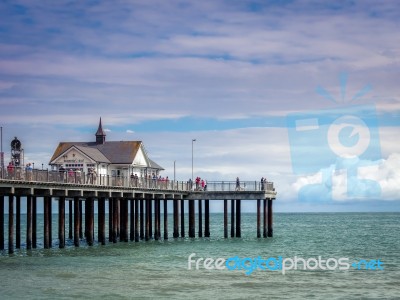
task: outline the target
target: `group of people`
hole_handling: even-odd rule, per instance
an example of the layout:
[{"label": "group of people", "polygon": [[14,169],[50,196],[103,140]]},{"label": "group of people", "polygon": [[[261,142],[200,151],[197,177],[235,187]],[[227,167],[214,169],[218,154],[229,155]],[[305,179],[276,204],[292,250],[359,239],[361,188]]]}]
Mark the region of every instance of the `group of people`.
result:
[{"label": "group of people", "polygon": [[261,190],[265,190],[266,189],[267,179],[267,178],[262,177],[260,182],[261,184]]},{"label": "group of people", "polygon": [[207,189],[207,181],[204,179],[200,179],[202,178],[198,176],[195,180],[195,185],[193,188],[193,183],[191,177],[188,181],[188,185],[189,189],[193,189],[197,191],[206,191]]},{"label": "group of people", "polygon": [[[82,175],[82,173],[81,169],[65,169],[63,165],[61,165],[58,170],[60,175],[60,180],[64,182],[66,178],[68,183],[85,183],[85,181]],[[92,184],[96,183],[97,175],[97,171],[93,168],[88,168],[88,171],[86,175],[86,184]]]}]

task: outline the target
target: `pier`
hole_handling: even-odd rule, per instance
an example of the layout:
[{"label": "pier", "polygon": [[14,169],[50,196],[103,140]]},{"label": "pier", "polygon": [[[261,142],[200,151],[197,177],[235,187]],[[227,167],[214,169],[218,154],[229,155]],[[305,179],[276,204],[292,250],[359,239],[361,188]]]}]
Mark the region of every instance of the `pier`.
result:
[{"label": "pier", "polygon": [[[26,250],[37,248],[37,230],[43,230],[43,248],[48,249],[53,247],[52,226],[53,204],[57,204],[58,232],[58,248],[64,248],[66,239],[72,240],[75,247],[79,247],[81,240],[85,238],[87,245],[92,246],[96,242],[102,244],[135,241],[135,242],[185,237],[186,233],[189,238],[210,238],[210,201],[223,200],[224,210],[223,234],[225,238],[241,238],[241,205],[243,201],[256,201],[255,235],[259,238],[273,237],[273,202],[276,198],[276,193],[272,182],[261,183],[256,181],[240,182],[239,186],[233,181],[208,182],[206,188],[197,187],[189,182],[146,180],[133,181],[128,177],[99,176],[94,182],[81,183],[65,176],[56,171],[33,170],[28,174],[16,171],[12,178],[0,178],[0,251],[8,247],[8,253],[13,254],[15,249],[21,248],[21,230],[26,230]],[[44,212],[44,224],[42,229],[37,228],[37,207],[39,201],[42,201]],[[27,228],[21,228],[21,204],[22,198],[26,199]],[[168,205],[172,201],[173,233],[168,233]],[[5,233],[5,204],[8,200],[8,229]],[[66,205],[69,212],[67,230],[65,227]],[[94,217],[97,212],[98,229],[95,233]],[[185,228],[185,214],[188,214],[188,229]],[[108,221],[106,218],[106,202],[108,206]],[[105,230],[107,220],[108,224],[108,234]],[[8,245],[4,244],[8,234]],[[197,225],[196,221],[196,205],[197,207]]]}]

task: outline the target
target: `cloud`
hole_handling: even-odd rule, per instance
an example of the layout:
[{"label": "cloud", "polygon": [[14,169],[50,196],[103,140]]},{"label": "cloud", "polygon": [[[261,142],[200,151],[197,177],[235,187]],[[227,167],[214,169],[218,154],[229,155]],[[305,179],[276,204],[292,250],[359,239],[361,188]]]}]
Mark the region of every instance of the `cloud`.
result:
[{"label": "cloud", "polygon": [[128,130],[130,129],[126,130],[126,133],[131,134],[136,133],[132,130]]}]

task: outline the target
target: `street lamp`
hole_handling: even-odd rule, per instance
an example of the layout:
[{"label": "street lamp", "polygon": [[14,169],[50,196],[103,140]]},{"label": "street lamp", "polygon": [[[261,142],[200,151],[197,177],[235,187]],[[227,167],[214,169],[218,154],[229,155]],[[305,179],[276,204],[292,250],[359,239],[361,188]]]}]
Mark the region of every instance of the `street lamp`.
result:
[{"label": "street lamp", "polygon": [[176,160],[174,160],[174,184],[176,180]]},{"label": "street lamp", "polygon": [[193,183],[193,176],[194,178],[193,173],[193,145],[196,140],[197,139],[192,139],[192,179],[191,177],[192,181],[192,185]]}]

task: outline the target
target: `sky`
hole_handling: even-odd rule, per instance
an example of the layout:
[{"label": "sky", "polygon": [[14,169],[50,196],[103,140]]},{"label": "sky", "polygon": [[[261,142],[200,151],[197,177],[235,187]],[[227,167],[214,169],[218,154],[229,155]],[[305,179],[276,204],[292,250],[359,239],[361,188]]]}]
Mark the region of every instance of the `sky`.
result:
[{"label": "sky", "polygon": [[[242,179],[252,181],[265,177],[273,182],[278,193],[274,210],[279,212],[328,211],[400,211],[400,146],[398,142],[400,121],[400,3],[396,1],[174,1],[58,1],[2,0],[0,4],[0,124],[3,128],[3,149],[7,165],[10,155],[10,142],[16,136],[22,142],[26,162],[34,162],[36,167],[47,167],[54,150],[60,141],[94,141],[100,116],[107,134],[107,140],[142,140],[151,158],[166,169],[163,174],[172,178],[175,161],[177,180],[187,180],[191,177],[192,139],[197,139],[193,144],[194,174],[210,181]],[[243,211],[255,209],[246,203]]]}]

